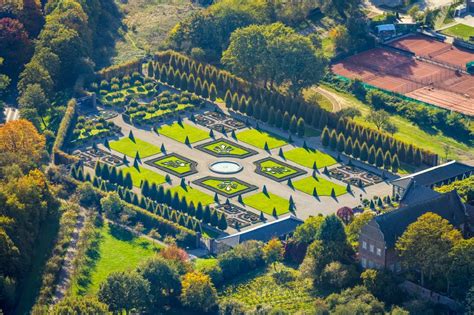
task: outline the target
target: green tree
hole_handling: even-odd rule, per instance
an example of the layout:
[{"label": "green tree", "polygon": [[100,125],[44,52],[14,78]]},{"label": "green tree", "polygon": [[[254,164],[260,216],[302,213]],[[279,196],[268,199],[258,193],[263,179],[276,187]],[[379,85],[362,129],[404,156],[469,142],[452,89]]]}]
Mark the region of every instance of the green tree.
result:
[{"label": "green tree", "polygon": [[337,151],[341,153],[344,152],[345,144],[346,146],[346,141],[343,133],[340,133],[337,138],[337,142],[336,147]]},{"label": "green tree", "polygon": [[382,167],[384,164],[384,156],[381,148],[378,148],[376,152],[375,159],[375,165],[378,167]]},{"label": "green tree", "polygon": [[383,162],[384,168],[388,170],[389,168],[390,170],[392,159],[391,155],[389,151],[388,150],[385,154]]},{"label": "green tree", "polygon": [[400,166],[400,161],[399,163],[398,155],[396,154],[394,154],[392,158],[391,164],[393,172],[397,173]]},{"label": "green tree", "polygon": [[148,260],[138,267],[138,272],[149,284],[150,289],[149,293],[151,302],[156,309],[158,309],[173,302],[173,299],[179,296],[181,292],[181,287],[180,276],[172,262],[161,257],[157,256]]},{"label": "green tree", "polygon": [[310,216],[304,223],[296,228],[293,238],[296,242],[301,243],[308,244],[308,245],[314,241],[317,234],[323,221],[324,221],[324,216]]},{"label": "green tree", "polygon": [[216,87],[214,83],[211,83],[209,89],[209,97],[211,101],[215,101],[217,97],[217,91]]},{"label": "green tree", "polygon": [[139,312],[144,311],[148,302],[148,297],[150,289],[150,284],[141,276],[136,271],[128,272],[112,272],[100,286],[98,296],[99,301],[108,305],[110,311],[115,312],[121,312],[125,311],[126,314],[133,310]]},{"label": "green tree", "polygon": [[123,208],[120,198],[116,192],[112,192],[107,195],[107,196],[102,198],[100,201],[101,207],[107,217],[112,220],[119,220],[121,216],[124,209]]},{"label": "green tree", "polygon": [[332,150],[335,150],[337,146],[337,135],[335,130],[332,130],[330,136],[330,138],[329,145]]},{"label": "green tree", "polygon": [[421,285],[424,286],[425,275],[428,275],[430,280],[434,274],[442,274],[448,269],[449,263],[449,253],[452,248],[461,238],[460,232],[453,227],[447,220],[434,213],[428,212],[418,218],[414,223],[410,224],[402,235],[397,241],[395,246],[401,257],[403,263],[407,268],[419,270],[421,275]]},{"label": "green tree", "polygon": [[45,94],[43,90],[39,84],[32,84],[27,86],[25,90],[21,95],[18,100],[20,106],[20,110],[29,109],[36,110],[41,119],[42,123],[45,128],[47,127],[44,117],[50,107],[50,103]]},{"label": "green tree", "polygon": [[223,230],[223,231],[227,229],[228,225],[226,218],[224,214],[221,214],[219,220],[218,225],[217,225],[219,229]]},{"label": "green tree", "polygon": [[290,127],[289,129],[291,133],[296,134],[298,130],[297,120],[295,115],[294,114],[291,118],[290,123]]},{"label": "green tree", "polygon": [[330,138],[330,133],[328,128],[326,126],[323,130],[321,137],[322,144],[326,147],[329,146]]},{"label": "green tree", "polygon": [[286,131],[289,130],[290,126],[290,116],[288,112],[285,112],[284,117],[283,115],[282,129]]},{"label": "green tree", "polygon": [[451,295],[461,300],[465,300],[465,295],[473,284],[474,274],[474,238],[470,238],[461,240],[453,246],[449,253],[449,257],[451,262],[447,274],[448,285],[447,290]]},{"label": "green tree", "polygon": [[354,217],[353,221],[348,225],[347,225],[345,229],[347,236],[347,238],[350,243],[353,247],[353,248],[357,248],[358,244],[359,235],[362,228],[364,226],[374,218],[375,214],[374,212],[370,211],[365,211],[359,215]]}]

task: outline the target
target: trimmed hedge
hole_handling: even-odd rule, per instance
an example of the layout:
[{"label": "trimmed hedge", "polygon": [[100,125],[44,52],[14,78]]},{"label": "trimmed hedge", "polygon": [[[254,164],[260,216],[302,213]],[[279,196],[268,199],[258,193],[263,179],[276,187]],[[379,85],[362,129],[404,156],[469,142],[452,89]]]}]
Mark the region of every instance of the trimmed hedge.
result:
[{"label": "trimmed hedge", "polygon": [[75,99],[72,99],[68,102],[65,114],[60,124],[58,131],[57,136],[53,145],[52,153],[53,163],[56,164],[68,163],[78,161],[75,157],[71,156],[64,152],[62,150],[64,144],[70,129],[73,124],[74,119],[76,115],[76,111],[77,103]]}]

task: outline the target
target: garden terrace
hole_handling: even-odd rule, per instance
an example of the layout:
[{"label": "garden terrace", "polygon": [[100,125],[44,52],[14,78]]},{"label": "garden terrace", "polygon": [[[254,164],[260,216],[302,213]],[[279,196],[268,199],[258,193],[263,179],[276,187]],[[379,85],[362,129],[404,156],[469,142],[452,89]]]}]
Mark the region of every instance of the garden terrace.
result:
[{"label": "garden terrace", "polygon": [[94,169],[96,161],[100,161],[108,164],[112,166],[116,166],[117,167],[123,164],[123,160],[115,156],[106,151],[96,148],[89,148],[83,151],[77,150],[73,152],[74,156],[78,157],[83,164],[90,167]]},{"label": "garden terrace", "polygon": [[329,171],[330,176],[335,178],[348,184],[359,187],[365,187],[382,182],[383,180],[381,177],[373,173],[357,167],[349,165],[345,166],[341,166],[336,168]]},{"label": "garden terrace", "polygon": [[217,193],[229,198],[244,194],[258,189],[258,187],[247,183],[234,177],[230,178],[223,178],[208,176],[194,181],[195,184]]},{"label": "garden terrace", "polygon": [[198,162],[193,161],[182,156],[176,153],[171,153],[161,157],[155,158],[151,160],[146,161],[145,163],[151,166],[172,174],[178,177],[183,177],[191,175],[197,173],[196,167]]},{"label": "garden terrace", "polygon": [[274,208],[277,216],[290,212],[290,201],[283,198],[270,192],[261,192],[245,197],[243,200],[243,204],[263,212],[269,215],[273,215]]},{"label": "garden terrace", "polygon": [[202,114],[197,115],[193,118],[197,123],[201,125],[220,132],[224,131],[226,132],[230,132],[233,130],[243,129],[247,126],[242,122],[233,118],[230,116],[220,112],[213,111],[209,111]]},{"label": "garden terrace", "polygon": [[218,157],[226,157],[243,159],[253,155],[257,155],[257,152],[253,150],[240,145],[224,138],[222,138],[213,141],[198,145],[196,148],[213,156]]},{"label": "garden terrace", "polygon": [[270,157],[254,162],[256,166],[255,172],[260,175],[279,182],[283,181],[306,174],[307,172],[303,170],[283,162],[278,161]]},{"label": "garden terrace", "polygon": [[272,149],[284,146],[289,143],[286,140],[282,138],[257,129],[249,129],[241,132],[237,134],[237,140],[244,142],[253,146],[261,149],[265,149],[266,144],[268,149]]},{"label": "garden terrace", "polygon": [[147,142],[140,139],[128,136],[130,137],[125,137],[115,141],[111,141],[109,144],[110,148],[116,151],[124,154],[130,157],[135,158],[138,152],[140,158],[144,158],[161,153],[161,149]]},{"label": "garden terrace", "polygon": [[183,143],[188,139],[189,143],[193,143],[208,139],[210,134],[203,130],[186,123],[180,122],[175,122],[169,125],[163,125],[157,128],[156,127],[156,132],[161,135],[163,135],[176,141]]}]

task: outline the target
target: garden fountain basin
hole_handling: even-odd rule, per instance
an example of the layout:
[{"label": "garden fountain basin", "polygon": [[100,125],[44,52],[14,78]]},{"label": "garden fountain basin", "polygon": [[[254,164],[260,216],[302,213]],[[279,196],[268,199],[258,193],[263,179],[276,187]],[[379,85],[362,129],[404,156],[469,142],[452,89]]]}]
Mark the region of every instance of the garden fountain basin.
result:
[{"label": "garden fountain basin", "polygon": [[236,162],[230,161],[218,161],[209,165],[209,169],[214,172],[220,174],[234,174],[239,172],[243,169],[242,165]]}]

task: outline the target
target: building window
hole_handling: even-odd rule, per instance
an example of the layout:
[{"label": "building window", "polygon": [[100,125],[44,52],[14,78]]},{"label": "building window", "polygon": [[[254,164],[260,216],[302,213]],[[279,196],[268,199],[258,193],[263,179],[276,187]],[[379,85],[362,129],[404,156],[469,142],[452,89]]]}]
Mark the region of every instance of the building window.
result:
[{"label": "building window", "polygon": [[374,250],[374,245],[372,244],[370,244],[370,252],[372,252],[373,254]]},{"label": "building window", "polygon": [[363,249],[367,249],[367,245],[366,241],[363,241],[362,243],[362,247]]},{"label": "building window", "polygon": [[376,249],[376,254],[379,256],[381,256],[381,249],[379,248]]},{"label": "building window", "polygon": [[367,259],[366,258],[362,258],[361,263],[362,263],[362,267],[365,268],[367,267]]}]

